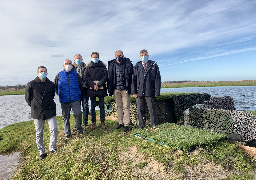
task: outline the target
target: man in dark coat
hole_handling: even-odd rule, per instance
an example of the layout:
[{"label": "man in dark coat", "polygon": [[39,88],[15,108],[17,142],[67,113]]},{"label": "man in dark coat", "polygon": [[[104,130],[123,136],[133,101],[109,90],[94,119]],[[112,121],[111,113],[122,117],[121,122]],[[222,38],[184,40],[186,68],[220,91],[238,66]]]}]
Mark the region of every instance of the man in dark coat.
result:
[{"label": "man in dark coat", "polygon": [[155,97],[160,96],[161,80],[160,72],[158,66],[155,61],[148,60],[149,55],[148,54],[147,50],[144,49],[140,51],[140,55],[141,61],[137,62],[135,66],[134,65],[134,70],[132,88],[132,93],[133,95],[136,99],[138,115],[139,123],[139,128],[144,128],[145,124],[144,120],[145,116],[145,101],[146,101],[150,115],[151,126],[159,125],[158,124],[156,107],[155,106]]},{"label": "man in dark coat", "polygon": [[91,103],[91,111],[92,129],[96,129],[96,115],[95,111],[96,103],[96,97],[100,98],[99,99],[100,115],[101,125],[103,129],[106,129],[105,120],[105,118],[104,97],[107,96],[107,91],[106,84],[108,76],[108,74],[106,66],[103,62],[99,60],[99,53],[95,52],[94,51],[91,55],[92,61],[90,62],[86,65],[85,76],[85,80],[88,86],[87,92],[87,96],[90,97]]},{"label": "man in dark coat", "polygon": [[73,68],[72,61],[68,59],[66,59],[63,66],[64,70],[58,73],[56,76],[54,81],[55,85],[55,91],[59,97],[59,100],[61,104],[63,119],[63,126],[66,139],[69,139],[71,136],[70,122],[69,122],[71,107],[74,114],[76,123],[75,127],[79,135],[83,135],[83,128],[81,127],[82,119],[81,104],[80,102],[81,98],[82,80],[80,76],[77,72],[73,71],[72,68]]},{"label": "man in dark coat", "polygon": [[47,77],[47,70],[45,66],[40,66],[37,71],[37,77],[33,80],[28,83],[26,87],[25,94],[25,99],[28,104],[31,108],[31,116],[34,120],[35,127],[36,131],[36,141],[38,149],[40,153],[40,160],[44,159],[47,155],[43,144],[43,132],[45,120],[48,122],[51,134],[50,138],[49,149],[51,153],[55,153],[56,149],[57,137],[58,133],[56,117],[56,105],[54,101],[55,91],[55,87],[54,83],[50,81]]},{"label": "man in dark coat", "polygon": [[80,54],[76,54],[74,57],[73,69],[72,70],[78,73],[80,76],[82,80],[83,84],[81,92],[81,99],[83,111],[83,122],[84,126],[87,126],[88,124],[89,105],[88,103],[89,97],[86,96],[87,89],[86,84],[84,77],[84,73],[86,66],[86,65],[83,61],[82,56]]},{"label": "man in dark coat", "polygon": [[129,130],[130,116],[130,100],[131,88],[133,69],[133,65],[130,60],[129,58],[124,57],[123,52],[119,50],[115,52],[115,59],[112,60],[108,62],[108,88],[109,96],[111,96],[114,94],[115,101],[117,106],[117,113],[119,125],[115,128],[117,129],[122,128],[120,127],[124,126],[124,132],[126,132]]}]

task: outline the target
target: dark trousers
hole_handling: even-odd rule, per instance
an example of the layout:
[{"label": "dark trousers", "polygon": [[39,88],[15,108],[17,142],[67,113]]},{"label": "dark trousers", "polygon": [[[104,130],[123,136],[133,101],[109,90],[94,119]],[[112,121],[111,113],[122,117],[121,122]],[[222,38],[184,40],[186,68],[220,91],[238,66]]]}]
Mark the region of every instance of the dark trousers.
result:
[{"label": "dark trousers", "polygon": [[86,93],[82,93],[82,98],[81,102],[82,100],[83,115],[83,123],[86,127],[88,125],[88,121],[89,107],[88,100],[89,102],[89,97],[86,96]]},{"label": "dark trousers", "polygon": [[155,99],[154,97],[150,97],[140,96],[136,98],[137,108],[139,124],[139,128],[144,128],[145,126],[145,106],[147,102],[148,110],[149,110],[151,126],[153,126],[158,125],[157,114],[156,108],[155,105]]},{"label": "dark trousers", "polygon": [[78,101],[77,101],[69,103],[61,103],[62,112],[63,118],[63,122],[64,132],[66,136],[69,135],[71,135],[70,124],[70,122],[69,122],[71,107],[73,112],[74,113],[76,125],[75,126],[78,132],[83,132],[83,128],[81,126],[82,120],[82,116],[80,100]]},{"label": "dark trousers", "polygon": [[[105,111],[104,100],[104,96],[98,96],[99,100],[100,116],[100,120],[103,121],[105,120]],[[95,111],[96,103],[96,97],[94,96],[95,97],[90,97],[91,103],[91,119],[92,121],[96,121],[96,115]]]}]

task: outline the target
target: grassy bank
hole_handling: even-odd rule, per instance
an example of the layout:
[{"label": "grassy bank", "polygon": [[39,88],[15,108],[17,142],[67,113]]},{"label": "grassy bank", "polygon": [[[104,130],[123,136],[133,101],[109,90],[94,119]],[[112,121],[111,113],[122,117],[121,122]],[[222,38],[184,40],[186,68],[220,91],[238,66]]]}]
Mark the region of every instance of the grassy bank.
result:
[{"label": "grassy bank", "polygon": [[0,90],[0,96],[9,95],[20,95],[25,94],[25,89],[21,89],[19,90]]},{"label": "grassy bank", "polygon": [[[255,167],[255,161],[242,151],[239,146],[226,140],[224,135],[207,133],[207,138],[203,139],[201,135],[204,131],[196,129],[189,129],[173,124],[164,124],[155,129],[149,128],[144,130],[140,130],[136,128],[127,134],[123,136],[123,129],[116,130],[117,121],[106,121],[108,127],[107,130],[102,130],[99,123],[97,129],[92,131],[87,127],[83,136],[78,136],[75,131],[72,131],[72,139],[65,140],[62,124],[62,117],[57,117],[59,131],[57,147],[58,152],[52,155],[47,151],[48,157],[42,161],[38,161],[39,157],[35,141],[35,131],[33,121],[23,122],[11,125],[0,130],[0,154],[8,154],[15,151],[20,151],[23,157],[23,161],[13,179],[184,179],[192,177],[198,179],[253,179],[253,174]],[[48,125],[45,123],[44,138],[44,145],[47,148],[50,137]],[[74,117],[71,115],[71,127],[74,127]],[[178,140],[184,143],[172,143]],[[194,137],[196,139],[188,139]]]},{"label": "grassy bank", "polygon": [[243,81],[226,81],[208,82],[193,82],[175,83],[163,83],[161,84],[161,88],[174,88],[191,87],[208,87],[225,86],[256,86],[256,80],[247,80]]}]

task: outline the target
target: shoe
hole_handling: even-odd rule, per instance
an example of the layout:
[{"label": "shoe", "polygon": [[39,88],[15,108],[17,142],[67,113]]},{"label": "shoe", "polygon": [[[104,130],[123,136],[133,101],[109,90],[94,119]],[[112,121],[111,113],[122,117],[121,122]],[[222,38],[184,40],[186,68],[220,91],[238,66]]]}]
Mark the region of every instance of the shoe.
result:
[{"label": "shoe", "polygon": [[101,124],[102,128],[105,129],[106,129],[106,125],[104,121],[102,121]]},{"label": "shoe", "polygon": [[129,126],[124,126],[124,131],[125,133],[129,131]]},{"label": "shoe", "polygon": [[96,122],[97,121],[93,122],[92,123],[91,129],[94,130],[96,127]]},{"label": "shoe", "polygon": [[53,149],[55,150],[51,150],[50,153],[53,154],[57,152],[57,149]]},{"label": "shoe", "polygon": [[116,126],[116,129],[121,129],[119,128],[123,127],[123,124],[118,124],[120,125]]},{"label": "shoe", "polygon": [[66,135],[66,139],[70,139],[71,135]]},{"label": "shoe", "polygon": [[39,160],[42,160],[47,157],[47,154],[45,153],[43,154],[41,154]]},{"label": "shoe", "polygon": [[83,135],[83,131],[79,131],[78,133],[81,137]]}]

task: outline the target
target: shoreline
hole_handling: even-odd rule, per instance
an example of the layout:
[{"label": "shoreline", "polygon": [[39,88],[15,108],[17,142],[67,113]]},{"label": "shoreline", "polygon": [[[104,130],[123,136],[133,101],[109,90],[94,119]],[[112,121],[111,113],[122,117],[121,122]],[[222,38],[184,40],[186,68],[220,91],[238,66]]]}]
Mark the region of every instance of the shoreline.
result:
[{"label": "shoreline", "polygon": [[[232,86],[256,86],[256,80],[249,80],[247,81],[228,81],[210,82],[194,82],[176,83],[161,83],[161,88],[179,88],[196,87],[215,87]],[[25,94],[25,89],[20,89],[22,90],[0,90],[0,96],[9,95],[21,95]]]}]

